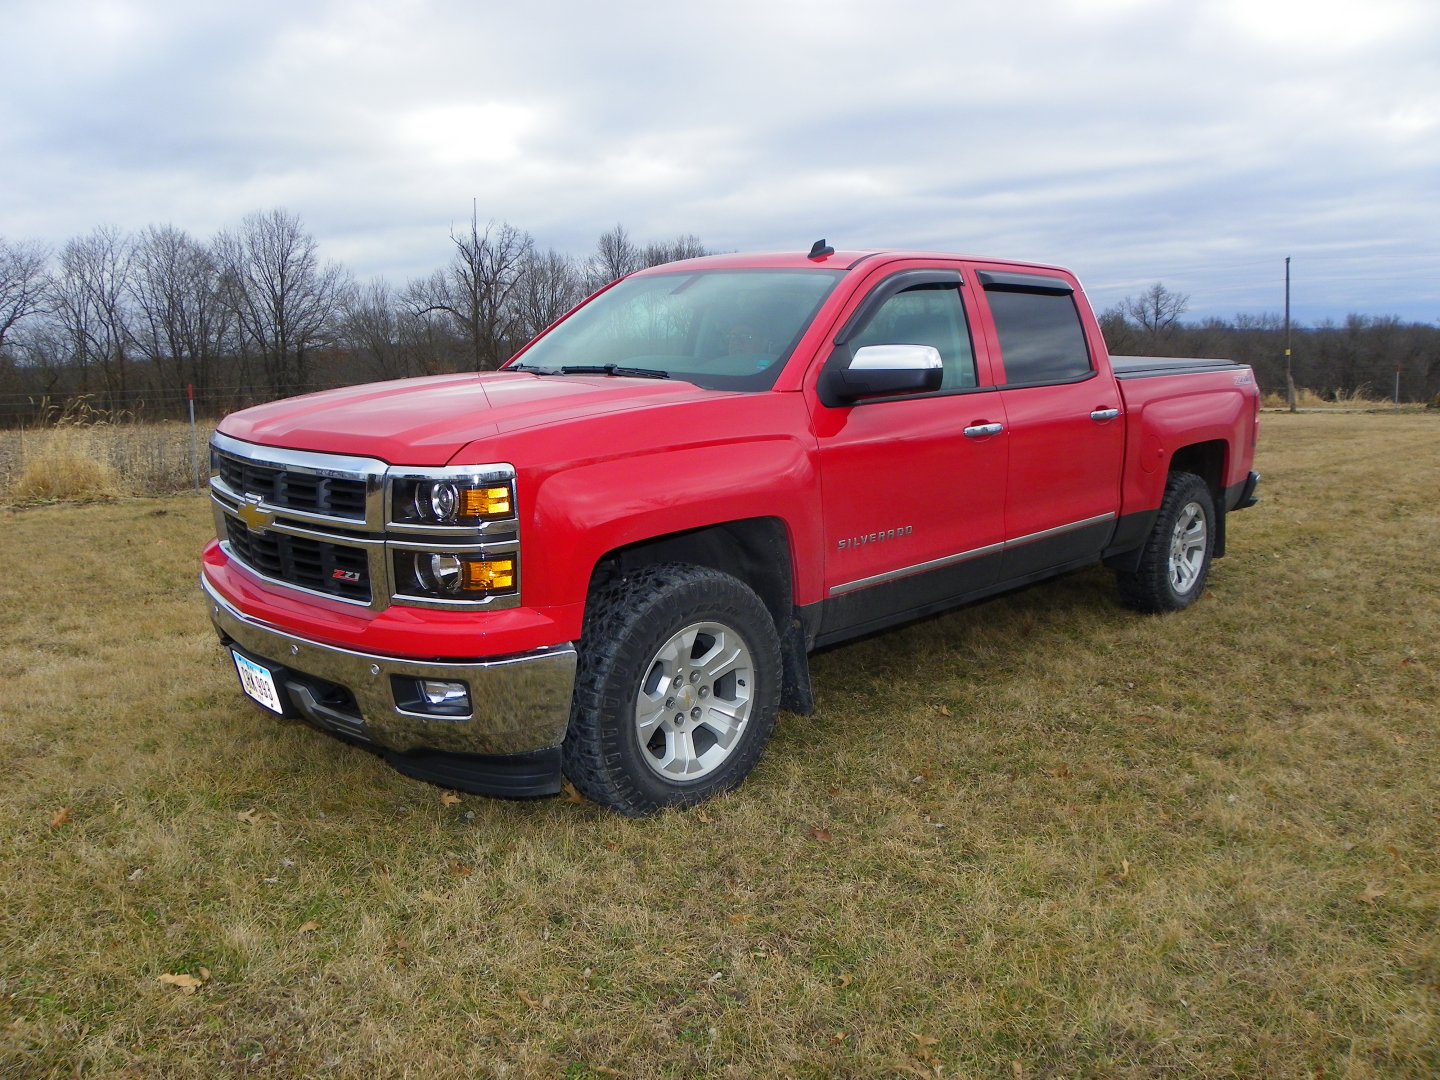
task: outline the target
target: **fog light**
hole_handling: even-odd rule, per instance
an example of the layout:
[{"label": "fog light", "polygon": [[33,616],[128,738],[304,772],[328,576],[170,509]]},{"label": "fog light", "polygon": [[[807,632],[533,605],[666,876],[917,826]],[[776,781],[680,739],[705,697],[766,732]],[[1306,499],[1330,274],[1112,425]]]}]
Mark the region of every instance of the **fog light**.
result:
[{"label": "fog light", "polygon": [[419,681],[421,693],[425,703],[433,707],[449,708],[462,707],[468,712],[469,706],[468,688],[466,683],[427,679]]}]

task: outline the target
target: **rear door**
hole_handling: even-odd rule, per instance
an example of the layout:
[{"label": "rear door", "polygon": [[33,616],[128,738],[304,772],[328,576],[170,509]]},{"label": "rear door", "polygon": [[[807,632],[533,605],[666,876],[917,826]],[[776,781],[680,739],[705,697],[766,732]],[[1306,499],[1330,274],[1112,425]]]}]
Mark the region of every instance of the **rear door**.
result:
[{"label": "rear door", "polygon": [[1002,548],[1008,453],[1002,406],[983,349],[976,350],[968,292],[976,290],[973,275],[966,281],[957,262],[909,263],[887,266],[871,276],[838,320],[828,364],[842,364],[857,347],[880,344],[922,344],[937,348],[944,364],[944,380],[939,391],[836,405],[825,405],[816,387],[820,364],[806,382],[819,455],[826,547],[822,641],[940,607],[996,581]]},{"label": "rear door", "polygon": [[1121,396],[1105,357],[1098,327],[1081,313],[1089,307],[1069,276],[1031,271],[1018,272],[980,267],[976,273],[984,303],[980,321],[994,358],[1007,427],[1010,454],[1005,504],[1006,549],[1002,574],[1009,581],[1097,558],[1113,534],[1119,503],[1125,429]]}]

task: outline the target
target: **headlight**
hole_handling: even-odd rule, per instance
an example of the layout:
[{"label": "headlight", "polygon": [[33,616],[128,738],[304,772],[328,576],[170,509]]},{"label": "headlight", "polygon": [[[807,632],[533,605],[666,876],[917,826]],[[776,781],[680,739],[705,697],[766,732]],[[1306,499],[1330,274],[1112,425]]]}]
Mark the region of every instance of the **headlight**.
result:
[{"label": "headlight", "polygon": [[506,519],[514,516],[514,505],[511,487],[507,484],[476,484],[463,479],[423,480],[401,480],[394,488],[393,517],[397,522],[439,525],[472,526],[488,521]]}]

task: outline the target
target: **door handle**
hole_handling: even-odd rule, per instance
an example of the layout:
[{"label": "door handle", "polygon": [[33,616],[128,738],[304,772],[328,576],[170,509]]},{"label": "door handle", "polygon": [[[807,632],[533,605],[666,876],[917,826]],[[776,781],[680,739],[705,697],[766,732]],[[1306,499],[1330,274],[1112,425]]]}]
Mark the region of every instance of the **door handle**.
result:
[{"label": "door handle", "polygon": [[1119,408],[1102,408],[1090,412],[1090,418],[1094,421],[1099,422],[1103,422],[1115,419],[1121,414]]},{"label": "door handle", "polygon": [[965,427],[962,433],[968,438],[981,438],[996,435],[1003,431],[1003,425],[999,423],[983,423]]}]

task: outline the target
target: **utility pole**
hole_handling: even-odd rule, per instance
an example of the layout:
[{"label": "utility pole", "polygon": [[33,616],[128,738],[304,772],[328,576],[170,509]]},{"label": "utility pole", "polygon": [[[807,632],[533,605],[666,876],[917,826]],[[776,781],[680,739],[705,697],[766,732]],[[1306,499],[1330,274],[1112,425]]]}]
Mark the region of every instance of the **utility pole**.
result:
[{"label": "utility pole", "polygon": [[1290,297],[1290,269],[1291,257],[1287,256],[1285,260],[1285,311],[1284,315],[1286,380],[1287,388],[1287,399],[1290,413],[1296,413],[1296,396],[1292,368]]}]

